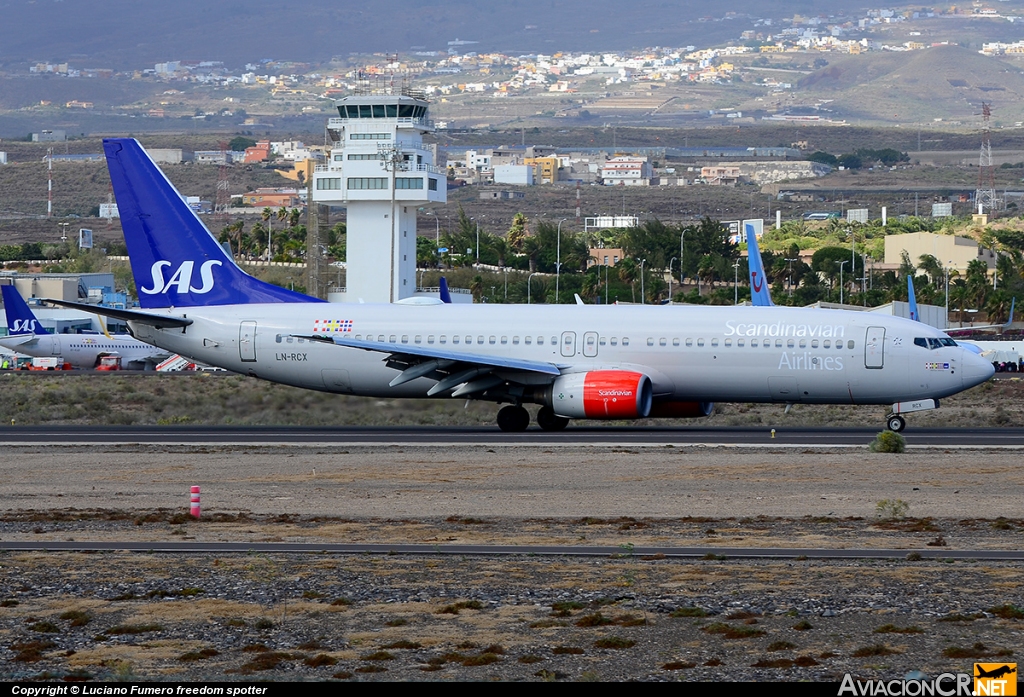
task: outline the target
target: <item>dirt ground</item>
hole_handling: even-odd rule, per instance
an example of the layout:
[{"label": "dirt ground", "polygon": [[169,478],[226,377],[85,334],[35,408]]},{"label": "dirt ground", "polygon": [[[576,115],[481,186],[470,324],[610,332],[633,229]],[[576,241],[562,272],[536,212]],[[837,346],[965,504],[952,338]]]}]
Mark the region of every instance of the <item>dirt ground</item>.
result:
[{"label": "dirt ground", "polygon": [[[897,678],[911,672],[971,671],[972,660],[1011,661],[1024,633],[1024,594],[1019,563],[917,558],[915,550],[1021,549],[1024,530],[1020,457],[1010,450],[922,451],[894,455],[847,449],[798,452],[717,448],[372,448],[48,447],[6,448],[0,463],[0,540],[339,541],[397,543],[603,545],[622,551],[607,557],[293,554],[0,553],[0,679],[231,680],[567,680],[788,680],[839,681],[847,672],[861,678]],[[899,548],[908,556],[894,560],[725,559],[715,549],[741,547]],[[640,557],[633,548],[652,545],[708,547],[704,559]],[[203,517],[197,522],[185,515],[190,484],[203,487]]]}]

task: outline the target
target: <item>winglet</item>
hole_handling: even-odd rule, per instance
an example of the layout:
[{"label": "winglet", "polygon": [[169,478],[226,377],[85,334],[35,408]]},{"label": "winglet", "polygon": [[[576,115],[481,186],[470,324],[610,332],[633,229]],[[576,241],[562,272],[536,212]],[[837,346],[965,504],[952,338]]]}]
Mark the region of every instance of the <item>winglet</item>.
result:
[{"label": "winglet", "polygon": [[47,334],[23,298],[13,285],[2,285],[0,289],[2,294],[7,322],[8,335],[20,335],[31,334],[42,335]]},{"label": "winglet", "polygon": [[770,296],[757,239],[757,229],[763,226],[763,220],[743,220],[743,226],[748,248],[748,256],[749,278],[751,292],[752,306],[774,306]]},{"label": "winglet", "polygon": [[913,280],[913,275],[908,274],[907,280],[908,286],[908,298],[910,319],[916,321],[920,321],[920,318],[916,301],[915,290]]},{"label": "winglet", "polygon": [[439,296],[442,302],[446,304],[451,304],[452,302],[446,278],[442,276],[439,281]]},{"label": "winglet", "polygon": [[103,143],[109,171],[141,306],[145,309],[257,303],[302,303],[323,301],[260,281],[242,271],[225,251],[138,142],[133,139],[105,139]]}]

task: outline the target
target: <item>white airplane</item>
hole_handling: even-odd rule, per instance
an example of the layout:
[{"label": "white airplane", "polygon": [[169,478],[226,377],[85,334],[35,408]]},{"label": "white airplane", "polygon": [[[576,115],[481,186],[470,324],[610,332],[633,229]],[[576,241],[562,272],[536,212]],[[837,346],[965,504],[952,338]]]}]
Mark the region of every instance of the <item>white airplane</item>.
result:
[{"label": "white airplane", "polygon": [[[121,356],[123,367],[141,369],[168,356],[167,352],[137,340],[130,335],[72,334],[59,334],[46,332],[25,301],[13,286],[4,284],[1,288],[7,322],[8,335],[0,338],[0,346],[25,355],[36,357],[61,357],[75,368],[95,368],[103,356]],[[88,306],[91,312],[99,312],[105,309],[94,306]]]},{"label": "white airplane", "polygon": [[[497,414],[497,424],[504,431],[523,431],[531,420],[523,404],[539,404],[538,425],[545,430],[563,429],[570,419],[629,419],[709,415],[714,401],[892,405],[887,427],[899,431],[906,425],[901,413],[938,407],[938,400],[990,379],[994,367],[937,330],[909,320],[855,312],[777,307],[330,304],[253,279],[240,270],[134,139],[108,139],[104,146],[142,310],[103,311],[126,321],[136,337],[170,351],[250,376],[310,389],[376,397],[467,398],[507,404]],[[96,311],[88,305],[55,300],[60,305]],[[935,338],[923,347],[914,344],[917,337]]]}]

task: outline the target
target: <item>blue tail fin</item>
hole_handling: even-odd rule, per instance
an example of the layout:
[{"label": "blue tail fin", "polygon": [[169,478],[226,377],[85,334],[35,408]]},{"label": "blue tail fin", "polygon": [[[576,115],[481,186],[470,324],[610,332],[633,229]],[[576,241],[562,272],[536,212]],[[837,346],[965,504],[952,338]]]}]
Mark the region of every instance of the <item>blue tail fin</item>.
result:
[{"label": "blue tail fin", "polygon": [[259,281],[242,271],[220,245],[137,141],[133,139],[104,139],[104,149],[141,306],[145,308],[186,307],[234,304],[320,302],[316,299]]},{"label": "blue tail fin", "polygon": [[439,295],[440,299],[443,303],[450,304],[452,303],[452,301],[447,283],[446,278],[442,276],[439,282]]},{"label": "blue tail fin", "polygon": [[743,225],[748,248],[748,260],[749,274],[752,302],[753,306],[773,306],[768,287],[757,240],[757,224],[762,221],[744,220]]},{"label": "blue tail fin", "polygon": [[47,334],[25,301],[13,285],[0,286],[2,294],[7,321],[8,335],[41,334]]},{"label": "blue tail fin", "polygon": [[920,318],[916,301],[915,290],[912,275],[908,275],[908,299],[910,319],[916,321],[920,321]]}]

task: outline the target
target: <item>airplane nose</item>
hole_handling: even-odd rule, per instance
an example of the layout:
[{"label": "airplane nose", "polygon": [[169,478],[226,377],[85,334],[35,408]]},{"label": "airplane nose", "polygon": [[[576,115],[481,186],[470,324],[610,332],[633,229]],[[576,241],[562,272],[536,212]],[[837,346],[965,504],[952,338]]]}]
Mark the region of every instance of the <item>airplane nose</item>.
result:
[{"label": "airplane nose", "polygon": [[994,375],[995,369],[993,365],[985,359],[974,353],[963,349],[961,360],[961,375],[964,388],[969,388],[987,381]]}]

